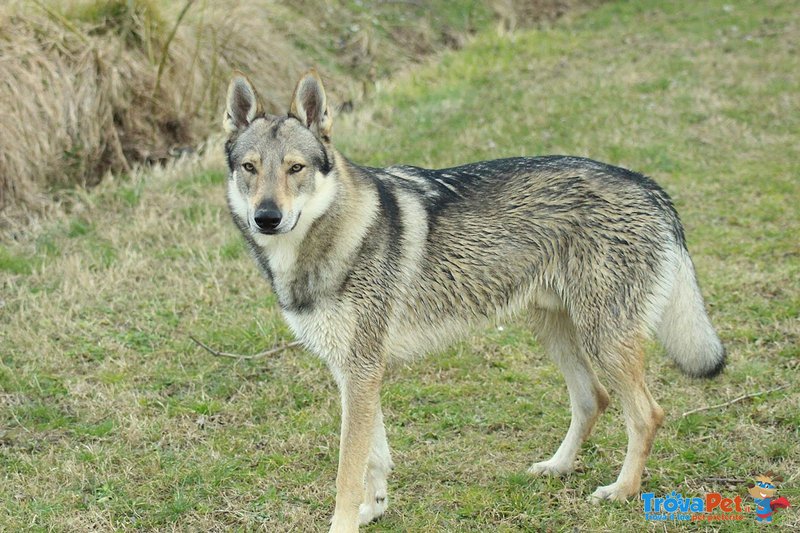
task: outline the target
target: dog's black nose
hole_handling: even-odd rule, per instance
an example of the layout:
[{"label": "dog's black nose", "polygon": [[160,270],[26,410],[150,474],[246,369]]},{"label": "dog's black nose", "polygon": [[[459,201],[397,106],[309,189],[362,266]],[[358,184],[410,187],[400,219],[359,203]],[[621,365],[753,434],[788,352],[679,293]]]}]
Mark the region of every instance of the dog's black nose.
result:
[{"label": "dog's black nose", "polygon": [[266,201],[259,205],[254,215],[255,222],[260,231],[266,233],[273,233],[281,222],[282,218],[282,214],[280,210],[273,201]]}]

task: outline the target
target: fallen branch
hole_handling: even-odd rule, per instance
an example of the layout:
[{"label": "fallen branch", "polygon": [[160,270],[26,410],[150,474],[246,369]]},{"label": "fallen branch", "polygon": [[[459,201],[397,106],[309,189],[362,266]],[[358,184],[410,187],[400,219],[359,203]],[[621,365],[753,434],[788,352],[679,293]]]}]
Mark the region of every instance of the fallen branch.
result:
[{"label": "fallen branch", "polygon": [[731,405],[747,399],[775,392],[786,388],[788,385],[783,385],[778,387],[764,391],[761,391],[740,396],[729,401],[720,404],[698,408],[688,411],[682,414],[683,417],[699,412],[715,409]]},{"label": "fallen branch", "polygon": [[193,336],[189,334],[189,338],[199,346],[204,349],[212,355],[218,357],[225,357],[243,360],[255,359],[276,354],[291,348],[302,345],[300,341],[293,341],[280,346],[275,347],[260,353],[252,355],[244,355],[219,351],[214,349],[197,339]]},{"label": "fallen branch", "polygon": [[748,481],[745,479],[736,478],[718,477],[707,477],[702,479],[703,481],[715,483],[736,484],[738,485],[746,483]]}]

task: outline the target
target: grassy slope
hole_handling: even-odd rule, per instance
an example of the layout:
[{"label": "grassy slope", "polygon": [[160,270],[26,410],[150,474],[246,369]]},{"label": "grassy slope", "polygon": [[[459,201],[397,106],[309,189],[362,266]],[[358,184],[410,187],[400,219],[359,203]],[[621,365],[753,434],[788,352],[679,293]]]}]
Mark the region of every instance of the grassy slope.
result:
[{"label": "grassy slope", "polygon": [[[323,364],[304,352],[292,351],[264,360],[238,362],[210,357],[187,339],[191,333],[221,349],[252,353],[290,337],[275,308],[274,299],[247,258],[225,211],[218,159],[99,187],[86,200],[87,210],[64,225],[45,228],[35,240],[0,249],[0,525],[14,531],[30,526],[74,531],[94,527],[203,529],[229,527],[313,530],[323,525],[332,509],[339,420],[335,389]],[[654,346],[648,362],[653,392],[669,415],[648,463],[644,488],[656,492],[744,494],[744,490],[709,478],[743,478],[772,468],[787,477],[782,493],[794,504],[800,499],[800,398],[798,391],[800,288],[797,201],[800,64],[797,20],[788,2],[686,2],[610,4],[579,18],[508,38],[486,35],[429,67],[411,72],[379,91],[368,110],[340,119],[335,132],[340,148],[355,161],[377,165],[399,162],[436,166],[505,155],[570,152],[627,166],[653,175],[672,194],[681,213],[713,319],[729,349],[731,366],[720,379],[705,383],[681,377]],[[371,530],[402,531],[565,528],[642,530],[641,502],[592,506],[583,500],[596,486],[613,480],[623,456],[625,436],[616,403],[600,423],[581,454],[579,472],[564,480],[533,479],[523,474],[527,465],[554,452],[569,423],[568,398],[561,378],[524,328],[506,323],[504,329],[482,332],[438,356],[394,370],[382,396],[397,468],[391,479],[391,512]],[[683,412],[782,384],[787,390],[682,418]],[[784,525],[800,523],[793,508],[777,518]]]}]

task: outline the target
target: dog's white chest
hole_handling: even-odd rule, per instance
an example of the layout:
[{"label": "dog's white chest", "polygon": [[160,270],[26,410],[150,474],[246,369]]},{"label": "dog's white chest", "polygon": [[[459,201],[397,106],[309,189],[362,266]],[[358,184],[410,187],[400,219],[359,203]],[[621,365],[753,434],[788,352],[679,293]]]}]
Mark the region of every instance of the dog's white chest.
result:
[{"label": "dog's white chest", "polygon": [[344,360],[351,348],[355,332],[355,315],[349,304],[345,303],[315,305],[314,311],[304,312],[284,311],[285,320],[297,338],[303,342],[307,348],[329,363],[336,365]]}]

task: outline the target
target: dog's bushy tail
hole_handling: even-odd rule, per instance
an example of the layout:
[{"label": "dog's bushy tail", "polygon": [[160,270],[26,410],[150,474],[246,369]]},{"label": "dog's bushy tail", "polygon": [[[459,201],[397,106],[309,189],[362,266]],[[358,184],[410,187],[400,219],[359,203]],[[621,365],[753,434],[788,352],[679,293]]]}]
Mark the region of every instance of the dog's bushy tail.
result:
[{"label": "dog's bushy tail", "polygon": [[708,378],[716,376],[723,370],[726,360],[726,352],[711,323],[706,311],[692,262],[685,248],[681,246],[677,253],[677,266],[675,278],[667,304],[664,310],[656,334],[669,355],[683,372],[690,376]]}]

